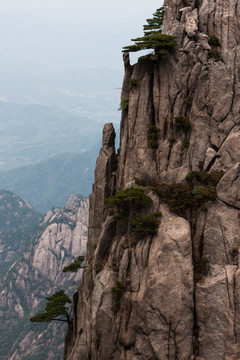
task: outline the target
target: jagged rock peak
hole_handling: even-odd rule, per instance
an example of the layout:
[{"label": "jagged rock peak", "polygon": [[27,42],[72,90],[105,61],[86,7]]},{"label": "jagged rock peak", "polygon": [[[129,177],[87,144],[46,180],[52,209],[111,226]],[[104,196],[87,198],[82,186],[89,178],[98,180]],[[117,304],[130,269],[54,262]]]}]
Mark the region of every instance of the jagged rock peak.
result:
[{"label": "jagged rock peak", "polygon": [[102,143],[102,147],[114,147],[115,145],[115,138],[116,136],[114,128],[112,123],[107,123],[106,125],[105,123],[103,130]]},{"label": "jagged rock peak", "polygon": [[[149,360],[181,359],[186,360],[240,360],[240,250],[239,228],[240,206],[240,67],[239,24],[240,0],[213,0],[191,1],[165,0],[165,14],[163,32],[177,37],[178,46],[175,52],[163,61],[155,62],[145,59],[130,67],[125,54],[125,73],[121,97],[127,99],[127,105],[122,112],[119,153],[116,158],[115,148],[103,146],[96,164],[95,179],[90,205],[90,219],[87,264],[82,281],[74,298],[74,330],[65,355],[66,360]],[[113,206],[106,210],[106,199],[127,188],[129,184],[140,184],[152,201],[147,209],[138,209],[126,206],[123,211],[116,198]],[[152,233],[144,234],[145,228],[142,224],[151,216],[160,216]],[[214,176],[223,175],[218,183],[210,184],[202,183],[210,173]],[[187,206],[186,211],[173,208],[174,200],[180,207]],[[189,176],[199,176],[199,180],[189,183]],[[195,204],[187,205],[189,195]],[[156,185],[165,186],[163,194]]]},{"label": "jagged rock peak", "polygon": [[10,191],[4,190],[0,190],[0,199],[1,203],[9,204],[8,205],[8,207],[11,207],[11,204],[14,203],[15,205],[17,204],[19,208],[26,207],[30,209],[33,209],[31,205],[24,199],[23,199],[17,195]]},{"label": "jagged rock peak", "polygon": [[65,204],[64,209],[74,209],[79,208],[80,204],[83,199],[83,197],[77,194],[74,194],[70,195]]}]

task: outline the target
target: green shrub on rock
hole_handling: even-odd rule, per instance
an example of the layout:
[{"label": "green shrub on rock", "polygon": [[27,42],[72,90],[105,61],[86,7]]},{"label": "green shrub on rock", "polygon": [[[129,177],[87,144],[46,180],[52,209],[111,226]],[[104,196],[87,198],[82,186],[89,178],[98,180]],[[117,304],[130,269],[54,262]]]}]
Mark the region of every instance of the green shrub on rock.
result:
[{"label": "green shrub on rock", "polygon": [[186,138],[183,142],[183,146],[185,149],[189,148],[190,144],[190,141],[187,139]]},{"label": "green shrub on rock", "polygon": [[123,97],[122,99],[118,110],[120,111],[121,110],[126,111],[128,110],[129,102],[129,98],[127,97]]},{"label": "green shrub on rock", "polygon": [[168,204],[169,210],[177,214],[181,214],[187,209],[193,206],[193,202],[192,189],[190,185],[186,184],[174,183],[172,184],[161,183],[157,185],[152,188],[157,192],[161,202]]},{"label": "green shrub on rock", "polygon": [[216,187],[218,183],[224,174],[224,172],[222,171],[217,171],[217,170],[209,172],[203,171],[197,171],[195,170],[191,172],[186,176],[186,180],[190,183],[194,185],[200,184],[207,185],[211,185]]},{"label": "green shrub on rock", "polygon": [[175,128],[183,130],[184,133],[186,133],[190,130],[191,126],[191,125],[188,119],[187,119],[180,115],[180,116],[175,117],[174,120],[175,120],[174,124]]},{"label": "green shrub on rock", "polygon": [[148,129],[147,137],[149,146],[154,149],[158,147],[158,139],[160,135],[160,130],[157,126],[153,125],[151,126],[149,126]]},{"label": "green shrub on rock", "polygon": [[105,203],[107,208],[111,208],[115,206],[119,209],[127,210],[140,208],[150,206],[152,202],[152,200],[149,196],[145,195],[144,190],[140,187],[136,186],[134,187],[119,191],[112,197],[108,198]]},{"label": "green shrub on rock", "polygon": [[217,46],[215,47],[221,46],[219,39],[214,35],[212,35],[211,37],[210,35],[209,41],[209,45],[212,46]]},{"label": "green shrub on rock", "polygon": [[134,88],[138,86],[138,80],[135,78],[131,78],[129,82],[129,84],[128,88],[130,89]]},{"label": "green shrub on rock", "polygon": [[140,236],[153,235],[157,233],[157,229],[159,224],[159,218],[161,215],[160,211],[156,213],[150,214],[144,216],[138,215],[135,218],[130,221],[131,229],[131,233],[137,236]]},{"label": "green shrub on rock", "polygon": [[170,184],[162,183],[157,184],[151,187],[155,191],[156,191],[159,197],[162,202],[168,204],[169,210],[175,213],[180,215],[184,213],[187,209],[197,209],[201,207],[208,201],[215,200],[217,195],[216,190],[216,186],[220,180],[223,175],[223,172],[217,171],[213,171],[209,173],[201,171],[193,171],[186,176],[187,184],[177,183]]},{"label": "green shrub on rock", "polygon": [[124,291],[125,291],[126,285],[125,283],[120,281],[116,278],[115,280],[114,278],[114,281],[116,285],[117,286],[112,287],[113,298],[118,302],[120,299]]},{"label": "green shrub on rock", "polygon": [[64,267],[62,270],[64,272],[73,272],[71,273],[79,271],[82,268],[84,268],[83,264],[85,260],[85,257],[83,256],[78,256],[77,259],[75,259],[73,263],[69,264],[69,265]]},{"label": "green shrub on rock", "polygon": [[211,57],[215,58],[215,61],[220,61],[222,60],[219,48],[221,45],[218,38],[214,35],[211,35],[209,39],[209,45],[211,46],[211,50],[208,51],[208,54],[211,59]]},{"label": "green shrub on rock", "polygon": [[206,186],[202,185],[198,185],[194,187],[192,191],[193,197],[198,200],[205,200],[203,201],[214,200],[216,197],[216,190],[215,186],[209,185]]}]

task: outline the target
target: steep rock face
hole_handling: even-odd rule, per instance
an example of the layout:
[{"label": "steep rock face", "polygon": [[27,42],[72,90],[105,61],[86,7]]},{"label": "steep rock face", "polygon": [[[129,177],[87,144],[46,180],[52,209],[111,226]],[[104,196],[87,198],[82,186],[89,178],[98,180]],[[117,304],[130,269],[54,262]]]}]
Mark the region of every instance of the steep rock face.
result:
[{"label": "steep rock face", "polygon": [[89,204],[88,199],[83,199],[77,195],[71,195],[67,201],[64,209],[57,209],[48,212],[37,234],[33,236],[28,246],[13,264],[0,282],[1,291],[0,298],[0,316],[1,326],[0,335],[1,339],[0,352],[0,358],[13,360],[42,359],[56,360],[62,358],[64,340],[63,335],[67,325],[61,324],[36,324],[29,321],[30,316],[43,311],[46,304],[45,298],[60,289],[65,289],[67,294],[71,295],[76,288],[76,283],[80,280],[82,271],[72,274],[62,272],[63,267],[69,265],[80,255],[85,255],[86,249]]},{"label": "steep rock face", "polygon": [[[240,8],[240,0],[206,0],[198,1],[165,0],[166,11],[163,32],[177,37],[178,47],[174,54],[157,64],[146,60],[130,66],[127,55],[124,56],[125,72],[122,95],[129,98],[128,109],[123,111],[121,125],[121,138],[117,169],[110,167],[111,174],[106,170],[114,147],[109,152],[108,160],[103,164],[100,157],[97,161],[96,169],[101,168],[101,174],[109,174],[104,178],[103,185],[116,173],[115,191],[131,187],[135,184],[174,183],[186,183],[186,175],[192,171],[224,171],[223,176],[217,186],[217,199],[184,214],[173,214],[154,191],[148,192],[153,201],[147,212],[161,211],[162,215],[157,232],[134,241],[129,229],[113,210],[103,210],[105,197],[103,190],[100,197],[93,188],[90,219],[98,205],[101,210],[94,220],[98,227],[97,237],[93,238],[90,231],[87,264],[78,292],[74,298],[74,333],[71,346],[66,347],[66,360],[89,359],[116,359],[136,360],[153,359],[240,360],[240,328],[239,307],[240,299],[239,276],[239,225],[240,209],[239,196],[240,166],[239,140],[240,87],[239,76],[240,62],[239,49],[240,30],[238,21]],[[158,133],[154,145],[150,144],[148,135],[150,126],[156,126]],[[129,89],[130,78],[137,80],[137,85]],[[100,177],[96,176],[96,184],[101,188]],[[179,126],[176,119],[186,122]],[[93,244],[97,245],[94,252]]]}]

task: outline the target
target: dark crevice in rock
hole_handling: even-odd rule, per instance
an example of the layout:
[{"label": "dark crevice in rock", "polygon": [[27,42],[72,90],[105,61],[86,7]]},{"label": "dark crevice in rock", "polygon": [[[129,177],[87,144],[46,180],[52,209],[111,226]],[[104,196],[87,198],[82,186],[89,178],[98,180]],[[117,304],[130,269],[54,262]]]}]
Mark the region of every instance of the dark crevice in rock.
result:
[{"label": "dark crevice in rock", "polygon": [[209,163],[205,170],[207,172],[209,172],[217,159],[221,157],[218,155],[216,155],[216,157],[215,155]]},{"label": "dark crevice in rock", "polygon": [[221,222],[220,226],[222,235],[223,244],[224,246],[225,256],[228,264],[230,264],[230,263],[227,250],[226,245],[225,236],[223,226]]},{"label": "dark crevice in rock", "polygon": [[165,118],[163,129],[163,140],[165,140],[168,132],[168,120],[169,119]]},{"label": "dark crevice in rock", "polygon": [[198,356],[199,352],[199,330],[198,319],[196,305],[196,290],[194,290],[194,314],[193,331],[193,352],[194,358],[195,360]]},{"label": "dark crevice in rock", "polygon": [[199,257],[203,257],[204,247],[204,229],[203,229],[199,242]]},{"label": "dark crevice in rock", "polygon": [[233,297],[234,313],[234,325],[233,323],[234,336],[235,342],[237,338],[236,326],[237,324],[237,311],[236,290],[237,285],[236,280],[236,271],[234,275],[233,292]]},{"label": "dark crevice in rock", "polygon": [[224,268],[226,280],[227,293],[228,297],[228,301],[229,309],[230,309],[232,308],[231,303],[231,299],[229,285],[228,277],[227,272],[225,266]]},{"label": "dark crevice in rock", "polygon": [[213,144],[211,144],[211,148],[217,152],[218,152],[219,148],[217,146]]},{"label": "dark crevice in rock", "polygon": [[227,206],[234,209],[239,210],[240,210],[240,207],[238,207],[228,203],[225,201],[221,199],[218,199],[218,200]]}]

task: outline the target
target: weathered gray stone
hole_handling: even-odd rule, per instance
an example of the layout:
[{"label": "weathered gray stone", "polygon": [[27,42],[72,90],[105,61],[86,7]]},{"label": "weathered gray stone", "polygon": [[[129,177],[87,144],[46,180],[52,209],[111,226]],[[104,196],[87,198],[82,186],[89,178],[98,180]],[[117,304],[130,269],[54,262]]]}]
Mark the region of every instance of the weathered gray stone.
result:
[{"label": "weathered gray stone", "polygon": [[236,163],[232,168],[228,170],[221,180],[218,186],[218,195],[219,199],[223,201],[227,204],[236,208],[240,209],[240,164]]},{"label": "weathered gray stone", "polygon": [[102,224],[104,217],[105,199],[112,195],[116,180],[116,175],[117,157],[115,151],[115,131],[112,124],[109,123],[104,126],[103,132],[102,147],[99,153],[99,156],[96,163],[95,174],[95,182],[93,186],[93,190],[92,194],[90,198],[90,205],[92,210],[89,216],[89,238],[88,245],[89,251],[93,252],[93,248],[97,243],[101,232]]},{"label": "weathered gray stone", "polygon": [[185,19],[185,30],[187,33],[189,37],[194,37],[196,34],[198,30],[198,13],[197,9],[195,9],[192,11],[187,13]]},{"label": "weathered gray stone", "polygon": [[[170,213],[167,206],[159,203],[159,198],[146,189],[153,200],[152,206],[141,211],[142,215],[161,210],[162,214],[156,234],[134,238],[131,233],[127,211],[125,220],[116,218],[116,229],[111,228],[107,237],[108,213],[103,211],[106,194],[102,189],[111,183],[112,170],[101,177],[98,172],[104,175],[107,161],[97,163],[95,183],[92,198],[90,216],[93,226],[99,224],[105,228],[100,237],[101,229],[94,235],[89,229],[89,244],[103,241],[104,263],[95,275],[98,252],[88,251],[88,266],[78,291],[79,296],[78,309],[75,313],[76,322],[74,344],[67,359],[130,360],[158,359],[240,360],[240,321],[239,254],[240,242],[239,235],[240,201],[239,166],[240,150],[239,146],[240,78],[240,28],[238,20],[240,13],[240,0],[223,1],[205,0],[199,1],[165,0],[165,15],[162,32],[177,36],[178,48],[168,59],[155,63],[145,60],[131,66],[125,53],[125,74],[121,96],[129,99],[128,109],[122,112],[120,146],[116,171],[116,185],[108,187],[108,195],[139,183],[149,185],[162,182],[171,183],[183,183],[187,174],[192,170],[223,171],[224,175],[217,186],[217,198],[197,208],[193,208],[180,216]],[[148,128],[153,125],[161,131],[155,145],[151,147],[148,140]],[[176,127],[175,120],[178,115],[190,122],[189,130]],[[118,279],[123,288],[119,293],[119,300],[114,299],[114,279]],[[220,46],[210,45],[209,38],[214,35],[219,39]],[[129,90],[130,77],[137,79],[139,85]]]}]

